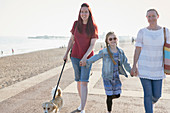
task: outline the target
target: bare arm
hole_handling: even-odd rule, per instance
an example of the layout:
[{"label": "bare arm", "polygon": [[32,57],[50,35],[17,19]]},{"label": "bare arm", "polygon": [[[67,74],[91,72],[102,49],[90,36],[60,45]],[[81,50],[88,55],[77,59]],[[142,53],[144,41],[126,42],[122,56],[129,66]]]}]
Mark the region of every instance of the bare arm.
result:
[{"label": "bare arm", "polygon": [[74,35],[71,35],[71,37],[68,44],[66,52],[63,58],[63,60],[67,60],[68,56],[68,54],[74,43]]},{"label": "bare arm", "polygon": [[80,62],[80,66],[82,66],[82,64],[86,62],[88,56],[89,56],[93,49],[95,45],[95,43],[97,39],[98,38],[95,38],[91,39],[91,42],[89,47],[87,51],[84,55]]},{"label": "bare arm", "polygon": [[141,52],[141,47],[136,47],[134,56],[133,67],[136,66],[137,62],[139,58],[139,56]]},{"label": "bare arm", "polygon": [[136,47],[134,55],[133,68],[132,66],[131,74],[137,76],[138,72],[137,65],[136,67],[137,63],[137,62],[139,58],[139,56],[141,52],[141,47]]}]

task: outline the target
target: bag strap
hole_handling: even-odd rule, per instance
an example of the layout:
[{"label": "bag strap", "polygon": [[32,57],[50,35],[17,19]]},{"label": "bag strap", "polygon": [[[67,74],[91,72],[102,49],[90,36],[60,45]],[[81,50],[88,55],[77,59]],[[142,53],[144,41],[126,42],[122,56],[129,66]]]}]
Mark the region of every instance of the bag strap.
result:
[{"label": "bag strap", "polygon": [[164,40],[163,53],[163,68],[165,63],[164,56],[164,48],[166,41],[166,31],[165,27],[163,27],[164,33]]},{"label": "bag strap", "polygon": [[166,31],[165,27],[163,27],[164,33],[164,46],[166,42]]}]

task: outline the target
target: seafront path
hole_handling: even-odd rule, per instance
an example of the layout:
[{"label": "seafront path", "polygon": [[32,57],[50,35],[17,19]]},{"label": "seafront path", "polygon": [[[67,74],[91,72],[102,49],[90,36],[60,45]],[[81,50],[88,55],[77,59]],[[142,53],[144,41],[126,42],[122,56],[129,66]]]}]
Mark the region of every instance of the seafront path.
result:
[{"label": "seafront path", "polygon": [[[0,113],[43,113],[42,103],[48,101],[52,98],[51,93],[51,89],[56,85],[61,69],[62,69],[62,65],[60,66],[45,72],[38,75],[22,81],[5,88],[0,89]],[[120,74],[122,83],[122,93],[120,98],[113,101],[113,105],[112,109],[113,113],[144,113],[143,97],[143,93],[141,84],[138,77],[130,77],[126,78]],[[107,109],[106,108],[106,96],[103,88],[103,84],[101,76],[102,64],[102,60],[99,60],[93,64],[93,65],[89,82],[88,87],[89,94],[88,95],[87,103],[85,108],[87,113],[106,113]],[[71,62],[67,62],[61,79],[60,86],[63,92],[64,105],[60,113],[77,113],[75,109],[79,106],[80,102],[76,87],[76,82],[74,82],[74,74]],[[166,76],[168,77],[163,81],[163,93],[161,98],[158,103],[155,104],[154,109],[154,113],[170,113],[170,76]],[[124,50],[127,57],[132,66],[132,62],[134,50],[134,45],[130,43],[124,43],[119,46]]]}]

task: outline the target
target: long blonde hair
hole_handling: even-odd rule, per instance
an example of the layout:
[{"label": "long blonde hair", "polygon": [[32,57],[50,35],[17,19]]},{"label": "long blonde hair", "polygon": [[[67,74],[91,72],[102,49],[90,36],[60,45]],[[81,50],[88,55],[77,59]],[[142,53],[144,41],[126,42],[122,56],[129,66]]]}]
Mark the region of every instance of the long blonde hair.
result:
[{"label": "long blonde hair", "polygon": [[108,32],[106,35],[105,41],[108,53],[109,53],[109,55],[111,58],[115,66],[116,64],[116,63],[113,58],[112,54],[109,48],[109,45],[107,41],[108,41],[108,37],[113,34],[114,35],[116,34],[113,32]]}]

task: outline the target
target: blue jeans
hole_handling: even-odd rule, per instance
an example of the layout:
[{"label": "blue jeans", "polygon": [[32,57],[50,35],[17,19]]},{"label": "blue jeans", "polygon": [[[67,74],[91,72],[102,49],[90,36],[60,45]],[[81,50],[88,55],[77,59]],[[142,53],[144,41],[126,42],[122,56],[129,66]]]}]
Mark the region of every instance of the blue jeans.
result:
[{"label": "blue jeans", "polygon": [[76,58],[72,57],[71,58],[72,64],[74,69],[75,75],[75,81],[88,82],[89,82],[89,79],[91,67],[92,66],[91,64],[88,68],[85,66],[80,66],[79,63],[81,59]]},{"label": "blue jeans", "polygon": [[156,103],[161,96],[162,88],[162,80],[153,80],[140,78],[141,83],[143,87],[144,95],[144,101],[145,113],[153,113],[153,103]]}]

